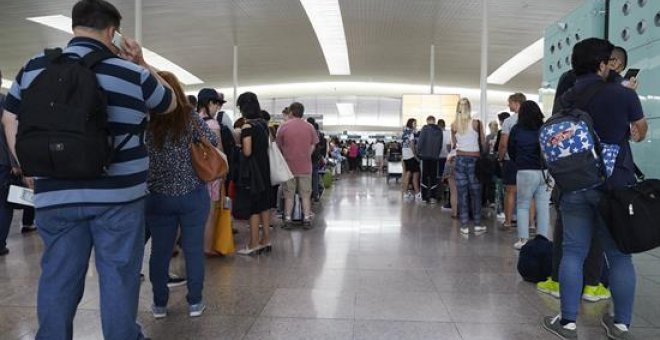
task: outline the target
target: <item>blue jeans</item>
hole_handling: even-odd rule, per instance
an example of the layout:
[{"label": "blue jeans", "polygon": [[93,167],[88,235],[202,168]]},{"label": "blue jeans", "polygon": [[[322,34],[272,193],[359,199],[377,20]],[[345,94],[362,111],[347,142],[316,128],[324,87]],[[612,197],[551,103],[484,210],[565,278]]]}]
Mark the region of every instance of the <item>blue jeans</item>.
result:
[{"label": "blue jeans", "polygon": [[535,200],[538,234],[548,237],[549,223],[550,218],[549,213],[549,206],[552,187],[545,182],[542,170],[519,170],[517,173],[517,197],[518,237],[524,239],[529,239],[529,211],[532,198]]},{"label": "blue jeans", "polygon": [[561,299],[561,309],[562,317],[569,320],[576,320],[583,286],[583,265],[589,251],[591,239],[593,234],[599,237],[607,258],[610,267],[609,280],[614,307],[614,318],[617,323],[630,324],[631,322],[635,293],[636,277],[631,255],[624,254],[619,251],[598,210],[598,206],[603,194],[597,190],[588,190],[586,191],[563,194],[560,204],[564,228],[563,253],[559,271],[559,276]]},{"label": "blue jeans", "polygon": [[82,297],[91,252],[94,247],[96,267],[99,276],[101,317],[104,339],[143,339],[141,328],[136,322],[140,284],[140,272],[144,249],[144,199],[133,203],[123,205],[66,207],[36,211],[36,223],[45,246],[41,264],[42,272],[39,282],[37,305],[39,324],[37,339],[73,339],[73,321],[77,307]]},{"label": "blue jeans", "polygon": [[177,234],[177,229],[181,227],[181,244],[185,258],[188,294],[186,299],[190,305],[201,303],[204,278],[204,256],[203,249],[205,224],[207,219],[210,205],[210,199],[205,183],[188,194],[181,196],[170,196],[156,193],[152,193],[148,196],[146,206],[146,224],[151,233],[152,245],[149,274],[152,285],[154,305],[166,308],[169,296],[169,290],[167,286],[169,266]]},{"label": "blue jeans", "polygon": [[458,209],[461,225],[465,227],[469,221],[469,215],[472,211],[475,225],[478,226],[481,224],[481,185],[476,176],[476,167],[477,157],[465,156],[460,155],[456,157],[455,174],[458,198]]}]

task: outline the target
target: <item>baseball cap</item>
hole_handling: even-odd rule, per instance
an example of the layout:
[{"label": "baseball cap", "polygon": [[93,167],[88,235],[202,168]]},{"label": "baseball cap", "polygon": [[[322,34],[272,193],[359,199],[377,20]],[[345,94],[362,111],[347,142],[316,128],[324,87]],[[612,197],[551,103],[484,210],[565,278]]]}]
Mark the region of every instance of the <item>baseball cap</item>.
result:
[{"label": "baseball cap", "polygon": [[197,98],[199,102],[203,103],[208,102],[214,100],[218,101],[224,104],[226,101],[224,100],[224,96],[222,93],[218,93],[215,89],[209,88],[204,88],[199,91]]}]

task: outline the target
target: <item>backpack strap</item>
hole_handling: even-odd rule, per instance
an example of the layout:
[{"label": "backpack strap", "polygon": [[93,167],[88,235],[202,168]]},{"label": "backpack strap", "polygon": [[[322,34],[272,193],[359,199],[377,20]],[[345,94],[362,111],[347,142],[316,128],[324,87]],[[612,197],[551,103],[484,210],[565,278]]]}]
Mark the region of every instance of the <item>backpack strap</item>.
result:
[{"label": "backpack strap", "polygon": [[55,48],[53,49],[46,49],[44,50],[44,54],[47,58],[50,63],[52,63],[56,61],[63,55],[62,50],[61,48]]},{"label": "backpack strap", "polygon": [[[116,155],[119,151],[123,149],[133,136],[142,135],[144,130],[147,125],[147,118],[145,117],[140,124],[133,127],[120,143],[118,146],[112,149],[109,158],[108,164],[111,164]],[[142,139],[140,143],[143,143]]]},{"label": "backpack strap", "polygon": [[97,64],[102,61],[111,58],[115,57],[117,56],[105,50],[96,50],[85,55],[82,59],[82,64],[88,68],[91,69]]}]

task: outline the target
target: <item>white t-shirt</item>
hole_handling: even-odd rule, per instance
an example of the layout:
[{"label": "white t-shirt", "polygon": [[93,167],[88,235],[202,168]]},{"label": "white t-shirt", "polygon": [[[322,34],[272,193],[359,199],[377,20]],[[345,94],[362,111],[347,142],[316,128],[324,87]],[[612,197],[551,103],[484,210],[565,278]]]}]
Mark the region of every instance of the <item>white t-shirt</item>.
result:
[{"label": "white t-shirt", "polygon": [[[518,120],[518,114],[513,114],[503,122],[502,127],[502,134],[510,135],[512,128],[517,124]],[[505,156],[505,160],[510,160],[510,158],[507,151],[506,151]]]},{"label": "white t-shirt", "polygon": [[384,151],[385,147],[383,143],[377,142],[373,147],[375,154],[375,156],[380,157],[384,156]]}]

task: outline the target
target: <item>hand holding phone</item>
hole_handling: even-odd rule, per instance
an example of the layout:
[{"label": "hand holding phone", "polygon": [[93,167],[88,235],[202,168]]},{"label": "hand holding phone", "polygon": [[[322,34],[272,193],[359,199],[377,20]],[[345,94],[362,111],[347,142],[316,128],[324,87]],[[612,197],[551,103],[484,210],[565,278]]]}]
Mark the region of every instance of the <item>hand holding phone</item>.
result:
[{"label": "hand holding phone", "polygon": [[121,55],[127,59],[139,65],[144,66],[146,65],[143,57],[143,53],[142,48],[138,42],[132,39],[128,38],[123,38],[121,46]]},{"label": "hand holding phone", "polygon": [[637,78],[638,75],[640,71],[640,69],[630,68],[632,69],[628,69],[624,76],[624,80],[629,80],[632,78]]}]

